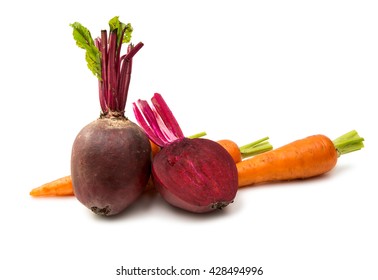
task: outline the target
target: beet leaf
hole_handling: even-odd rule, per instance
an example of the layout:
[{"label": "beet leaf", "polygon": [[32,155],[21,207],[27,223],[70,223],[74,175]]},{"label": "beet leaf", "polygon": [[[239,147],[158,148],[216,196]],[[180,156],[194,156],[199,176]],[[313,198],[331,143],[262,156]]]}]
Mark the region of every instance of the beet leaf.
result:
[{"label": "beet leaf", "polygon": [[101,79],[101,54],[97,47],[95,46],[94,41],[91,36],[90,31],[79,23],[75,22],[69,25],[73,28],[73,36],[76,42],[77,46],[81,48],[86,50],[86,54],[85,56],[87,63],[88,67],[97,78]]}]

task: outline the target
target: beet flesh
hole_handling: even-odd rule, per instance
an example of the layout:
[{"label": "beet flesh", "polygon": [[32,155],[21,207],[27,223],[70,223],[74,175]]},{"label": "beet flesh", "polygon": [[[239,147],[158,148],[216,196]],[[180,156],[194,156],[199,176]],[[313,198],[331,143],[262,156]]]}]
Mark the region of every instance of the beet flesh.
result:
[{"label": "beet flesh", "polygon": [[164,147],[155,157],[152,163],[152,174],[155,186],[163,198],[172,205],[191,212],[200,213],[210,212],[216,209],[222,209],[234,200],[238,189],[238,178],[236,166],[232,158],[229,154],[222,146],[215,142],[207,139],[200,138],[194,139],[182,138]]},{"label": "beet flesh", "polygon": [[73,145],[71,159],[71,174],[73,185],[75,195],[80,202],[96,214],[108,216],[120,213],[136,200],[141,194],[145,188],[150,177],[151,165],[151,147],[148,139],[146,135],[140,127],[126,118],[100,118],[84,127],[79,133],[76,138]]}]

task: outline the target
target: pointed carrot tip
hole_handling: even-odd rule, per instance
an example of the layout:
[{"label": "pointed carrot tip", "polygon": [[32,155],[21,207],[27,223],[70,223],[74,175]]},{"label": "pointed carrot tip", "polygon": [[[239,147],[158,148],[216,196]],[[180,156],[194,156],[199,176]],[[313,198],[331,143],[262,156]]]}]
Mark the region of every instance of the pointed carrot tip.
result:
[{"label": "pointed carrot tip", "polygon": [[70,196],[74,195],[73,190],[72,181],[70,176],[65,176],[35,188],[30,191],[30,195],[36,197],[58,196]]},{"label": "pointed carrot tip", "polygon": [[29,192],[30,196],[36,197],[41,195],[41,192],[39,188],[35,188],[33,189]]}]

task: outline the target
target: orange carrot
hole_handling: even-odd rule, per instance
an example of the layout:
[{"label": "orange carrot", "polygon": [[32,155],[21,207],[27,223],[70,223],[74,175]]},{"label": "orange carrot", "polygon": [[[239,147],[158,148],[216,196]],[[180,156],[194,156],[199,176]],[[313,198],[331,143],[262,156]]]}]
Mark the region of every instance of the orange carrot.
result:
[{"label": "orange carrot", "polygon": [[[246,145],[239,148],[236,143],[230,140],[224,140],[216,141],[220,144],[227,150],[234,159],[235,163],[241,160],[242,157],[250,156],[272,149],[272,147],[269,142],[265,141],[269,138],[266,137],[264,138]],[[70,176],[66,176],[45,184],[32,190],[30,193],[31,196],[63,196],[74,195],[73,190],[72,182]],[[152,152],[152,158],[160,151],[160,147],[151,141],[150,141]],[[150,190],[154,188],[151,177],[147,185],[146,190]],[[191,138],[196,138],[205,135],[205,133],[201,133],[191,136]]]},{"label": "orange carrot", "polygon": [[316,176],[323,174],[334,168],[340,155],[358,150],[362,148],[364,139],[359,136],[356,131],[352,131],[332,141],[324,135],[316,135],[295,141],[279,148],[242,161],[237,163],[239,187],[247,186],[267,182],[310,178]]},{"label": "orange carrot", "polygon": [[35,197],[46,196],[67,196],[74,195],[73,190],[72,181],[70,176],[67,176],[60,178],[33,189],[30,191],[30,195]]}]

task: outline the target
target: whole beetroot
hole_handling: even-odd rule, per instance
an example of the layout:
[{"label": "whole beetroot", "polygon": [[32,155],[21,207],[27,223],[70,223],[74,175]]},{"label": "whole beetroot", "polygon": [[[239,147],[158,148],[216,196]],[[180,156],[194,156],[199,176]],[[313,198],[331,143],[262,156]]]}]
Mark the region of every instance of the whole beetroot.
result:
[{"label": "whole beetroot", "polygon": [[146,101],[140,100],[133,104],[134,112],[137,120],[152,141],[163,149],[154,157],[152,164],[152,174],[154,183],[156,188],[164,199],[172,205],[191,212],[200,213],[210,212],[216,209],[221,209],[233,202],[236,196],[238,188],[238,178],[236,166],[230,154],[220,145],[212,140],[200,138],[196,139],[185,138],[177,122],[172,113],[160,94],[156,93],[151,100],[153,104],[151,108]]},{"label": "whole beetroot", "polygon": [[78,200],[94,212],[94,213],[107,216],[117,214],[121,212],[141,195],[148,181],[150,174],[150,145],[148,139],[140,127],[125,118],[123,119],[101,118],[85,126],[78,134],[73,144],[71,160],[71,174],[75,195]]},{"label": "whole beetroot", "polygon": [[88,30],[79,23],[72,24],[74,37],[78,46],[86,49],[86,57],[89,67],[99,80],[99,94],[101,110],[100,118],[85,126],[78,134],[73,144],[71,159],[71,176],[75,195],[80,202],[95,213],[101,215],[108,216],[120,213],[138,198],[145,188],[150,177],[151,161],[151,147],[147,136],[140,127],[126,118],[124,114],[131,74],[133,57],[144,44],[140,43],[135,46],[130,44],[125,55],[121,56],[121,44],[130,40],[132,27],[122,23],[115,17],[109,21],[110,33],[108,38],[106,30],[102,30],[101,37],[93,41]]}]

